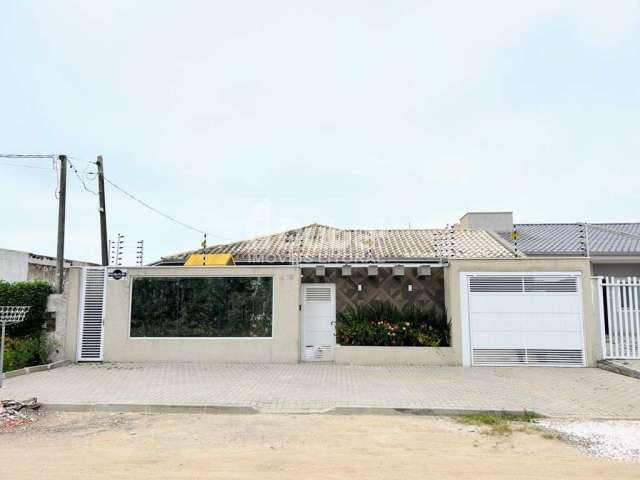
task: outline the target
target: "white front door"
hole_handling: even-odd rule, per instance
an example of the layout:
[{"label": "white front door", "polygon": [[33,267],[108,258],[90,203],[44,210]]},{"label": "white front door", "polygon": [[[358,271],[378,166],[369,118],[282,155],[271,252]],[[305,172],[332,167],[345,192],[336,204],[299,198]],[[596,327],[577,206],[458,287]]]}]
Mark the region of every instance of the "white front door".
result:
[{"label": "white front door", "polygon": [[581,278],[578,273],[480,273],[466,274],[467,292],[465,301],[468,311],[468,328],[471,365],[518,365],[581,366],[585,365],[583,326]]},{"label": "white front door", "polygon": [[301,307],[302,317],[302,361],[333,361],[336,343],[335,330],[336,311],[335,296],[335,284],[302,284],[302,303]]}]

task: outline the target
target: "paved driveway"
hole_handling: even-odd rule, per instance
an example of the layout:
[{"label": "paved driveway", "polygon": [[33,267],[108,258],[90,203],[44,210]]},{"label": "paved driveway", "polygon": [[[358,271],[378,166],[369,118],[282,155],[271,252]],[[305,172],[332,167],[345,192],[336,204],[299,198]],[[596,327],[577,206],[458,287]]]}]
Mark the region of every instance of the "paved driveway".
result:
[{"label": "paved driveway", "polygon": [[450,367],[376,367],[321,364],[277,365],[242,364],[83,364],[7,379],[0,393],[0,397],[20,399],[36,396],[45,404],[101,404],[208,406],[252,407],[263,412],[294,412],[323,411],[338,407],[465,409],[498,410],[532,410],[548,416],[572,416],[620,418],[640,418],[640,380],[618,375],[598,369],[548,368],[472,368]]}]

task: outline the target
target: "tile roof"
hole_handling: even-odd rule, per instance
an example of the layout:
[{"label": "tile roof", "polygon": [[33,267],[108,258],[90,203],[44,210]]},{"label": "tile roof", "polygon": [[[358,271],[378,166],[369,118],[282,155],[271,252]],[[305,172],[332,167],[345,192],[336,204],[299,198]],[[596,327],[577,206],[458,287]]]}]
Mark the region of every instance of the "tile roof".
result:
[{"label": "tile roof", "polygon": [[[588,242],[588,249],[591,256],[617,256],[640,255],[640,223],[602,223],[592,224],[567,223],[563,224],[518,224],[514,226],[518,232],[517,249],[527,255],[584,255],[585,241]],[[510,232],[500,233],[503,239],[513,244]]]},{"label": "tile roof", "polygon": [[[408,229],[385,230],[342,229],[316,224],[313,224],[284,232],[228,244],[215,245],[207,248],[207,253],[232,253],[237,263],[290,263],[297,258],[299,263],[342,263],[412,261],[418,262],[446,258],[511,258],[515,256],[507,246],[487,232],[482,230]],[[164,257],[160,263],[185,260],[191,252],[185,252],[180,254]]]}]

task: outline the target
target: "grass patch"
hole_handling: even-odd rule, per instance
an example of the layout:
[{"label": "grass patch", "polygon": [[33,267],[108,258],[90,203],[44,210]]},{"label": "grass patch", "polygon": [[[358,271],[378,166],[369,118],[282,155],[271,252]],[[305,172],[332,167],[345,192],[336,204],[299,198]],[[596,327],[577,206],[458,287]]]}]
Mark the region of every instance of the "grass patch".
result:
[{"label": "grass patch", "polygon": [[[513,433],[513,423],[527,424],[540,417],[533,412],[524,411],[522,414],[512,414],[504,412],[500,413],[483,413],[457,416],[455,419],[458,423],[477,426],[484,427],[483,433],[493,435],[499,435],[504,436]],[[521,428],[520,430],[525,430]]]}]

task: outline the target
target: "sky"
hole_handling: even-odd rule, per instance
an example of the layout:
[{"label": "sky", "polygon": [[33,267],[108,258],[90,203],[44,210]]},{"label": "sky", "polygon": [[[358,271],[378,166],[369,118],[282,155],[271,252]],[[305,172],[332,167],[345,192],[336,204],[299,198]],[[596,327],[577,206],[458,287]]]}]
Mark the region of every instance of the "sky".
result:
[{"label": "sky", "polygon": [[[317,222],[343,228],[438,228],[455,222],[467,211],[513,211],[516,222],[640,221],[640,1],[357,1],[177,1],[1,0],[0,5],[0,154],[68,154],[79,173],[68,172],[66,257],[90,261],[100,261],[98,205],[93,163],[102,154],[107,178],[159,210],[209,234],[209,244],[229,242]],[[57,217],[56,178],[51,159],[0,160],[0,247],[55,255]],[[109,237],[125,234],[125,264],[135,262],[135,241],[145,240],[145,261],[200,246],[202,234],[176,224],[139,205],[108,184],[106,193]],[[9,166],[8,162],[40,168]]]}]

